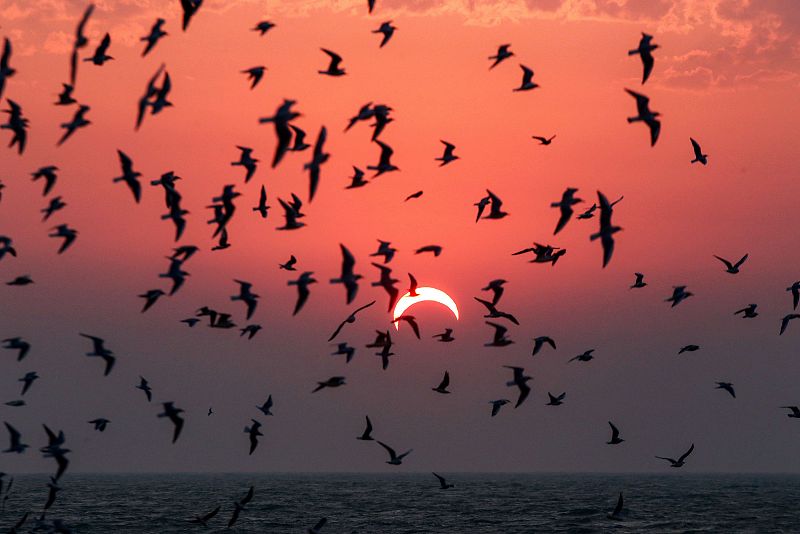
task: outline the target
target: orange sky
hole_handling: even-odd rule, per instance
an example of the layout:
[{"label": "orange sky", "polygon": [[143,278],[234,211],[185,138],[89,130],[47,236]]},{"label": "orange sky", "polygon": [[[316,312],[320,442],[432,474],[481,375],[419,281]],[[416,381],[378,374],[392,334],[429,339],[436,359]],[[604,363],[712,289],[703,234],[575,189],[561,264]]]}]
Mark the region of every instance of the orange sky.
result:
[{"label": "orange sky", "polygon": [[[102,67],[81,63],[75,97],[91,106],[91,124],[58,149],[54,146],[73,110],[51,105],[68,73],[69,38],[85,4],[77,2],[0,2],[0,33],[13,41],[16,75],[7,82],[4,97],[18,101],[31,122],[29,146],[22,158],[9,149],[0,150],[0,178],[6,186],[0,206],[0,234],[12,236],[20,256],[0,262],[3,281],[28,272],[37,283],[29,288],[1,288],[0,336],[28,338],[36,349],[23,365],[4,357],[2,391],[11,399],[19,376],[34,368],[45,378],[30,392],[29,407],[3,415],[31,434],[45,419],[74,437],[76,470],[380,470],[382,451],[356,453],[352,442],[367,411],[389,441],[418,450],[412,470],[652,470],[652,453],[674,451],[695,440],[698,470],[763,471],[796,469],[791,430],[777,406],[800,402],[795,386],[797,331],[777,338],[779,319],[792,308],[784,289],[798,278],[796,142],[800,19],[787,3],[710,0],[673,2],[594,1],[382,2],[370,17],[363,2],[206,2],[185,34],[179,29],[178,2],[101,1],[88,26],[89,56],[105,31],[112,34],[111,61]],[[396,359],[385,374],[366,343],[374,329],[388,326],[383,290],[369,287],[378,271],[368,264],[380,238],[401,251],[390,265],[405,285],[405,272],[454,296],[463,316],[457,324],[437,306],[414,308],[423,329],[423,342],[400,330]],[[157,286],[173,243],[172,224],[162,221],[163,192],[147,184],[138,207],[124,186],[110,182],[119,172],[116,149],[127,152],[146,181],[174,169],[190,216],[183,242],[204,249],[186,265],[192,275],[183,290],[142,316],[137,294]],[[306,153],[288,155],[276,170],[268,168],[275,142],[273,130],[256,119],[272,114],[283,98],[294,98],[310,142],[325,124],[331,156],[301,231],[276,232],[283,219],[277,199],[295,192],[307,199]],[[567,186],[592,203],[598,188],[611,198],[626,197],[615,209],[617,251],[604,271],[598,242],[588,242],[598,220],[572,222],[553,238],[557,212],[549,207]],[[376,311],[352,327],[346,339],[360,349],[350,366],[328,355],[327,333],[348,314],[343,288],[326,283],[338,274],[339,242],[350,248],[364,277],[356,304],[378,299]],[[228,332],[186,328],[177,321],[204,304],[241,314],[232,278],[251,281],[262,299],[255,318],[265,329],[249,343]],[[369,100],[395,109],[382,139],[393,147],[400,172],[386,174],[361,190],[344,191],[353,167],[376,164],[379,152],[363,122],[344,134],[347,119]],[[508,349],[483,348],[490,335],[472,298],[494,277],[510,281],[501,307],[521,319]],[[50,220],[79,229],[75,247],[59,257],[38,212],[47,203],[28,173],[50,163],[62,168],[55,191],[69,206]],[[162,423],[132,388],[139,374],[149,377],[161,400],[173,400],[189,412],[185,442],[170,448]],[[249,458],[232,453],[246,438],[239,428],[254,415],[246,409],[271,391],[280,407],[265,433],[270,454]],[[231,249],[212,253],[208,203],[227,183],[243,193],[230,229]],[[172,76],[174,106],[133,130],[137,100],[161,62]],[[531,404],[489,420],[487,400],[514,394],[504,386],[510,364],[525,366],[535,378]],[[291,318],[295,294],[277,264],[292,254],[320,280],[300,316]],[[636,111],[624,87],[645,92],[663,119],[661,139],[650,149],[645,126],[624,121]],[[102,380],[77,331],[102,335],[120,356],[118,370]],[[509,256],[535,240],[569,249],[554,269]],[[641,88],[641,64],[625,52],[637,45],[640,30],[654,34],[659,47],[652,78]],[[488,187],[503,199],[509,218],[474,222],[474,205]],[[249,185],[230,163],[239,157],[235,145],[251,146],[262,163]],[[169,35],[143,60],[137,40],[162,15]],[[630,442],[625,453],[603,449],[607,419],[617,420]],[[320,46],[339,52],[348,75],[336,80],[316,74],[327,62]],[[347,388],[309,397],[313,383],[338,373],[349,377]],[[676,284],[686,284],[698,295],[673,311],[663,302]],[[747,252],[751,257],[738,277],[728,276],[711,254],[735,259]],[[540,89],[512,94],[520,79],[519,62],[534,68]],[[84,423],[101,413],[119,424],[101,440]],[[530,359],[530,338],[548,333],[560,347]],[[427,395],[449,368],[456,393],[443,400]],[[432,159],[442,154],[439,139],[451,141],[461,159],[442,169]],[[264,183],[273,209],[265,222],[250,211]],[[370,31],[391,18],[399,29],[385,48]],[[733,405],[712,389],[716,380],[733,381],[741,397]],[[241,69],[266,64],[265,80],[251,92]],[[517,55],[490,72],[488,58],[503,42]],[[699,140],[711,160],[707,167],[693,165],[689,135]],[[731,313],[750,302],[760,303],[761,317],[744,323]],[[567,403],[556,412],[543,406],[547,392],[567,391]],[[594,346],[597,359],[583,368],[565,360]],[[449,325],[458,342],[443,347],[428,338]],[[412,250],[431,243],[444,246],[442,257],[414,256]],[[265,17],[278,25],[262,39],[248,29]],[[646,273],[650,286],[638,292],[627,291],[635,271]],[[678,360],[676,350],[691,341],[705,350]],[[536,146],[530,135],[558,135],[551,147]],[[40,468],[31,454],[18,464],[28,470]],[[204,416],[209,403],[221,416],[213,423]],[[144,443],[154,455],[126,454]],[[419,189],[424,197],[404,203],[403,198]],[[490,456],[500,441],[509,454]]]}]

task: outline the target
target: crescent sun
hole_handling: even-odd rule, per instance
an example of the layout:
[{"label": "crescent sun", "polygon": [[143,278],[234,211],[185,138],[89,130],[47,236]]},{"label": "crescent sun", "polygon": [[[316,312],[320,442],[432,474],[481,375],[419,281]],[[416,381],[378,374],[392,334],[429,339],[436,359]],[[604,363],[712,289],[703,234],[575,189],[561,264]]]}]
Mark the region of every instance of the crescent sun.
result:
[{"label": "crescent sun", "polygon": [[[416,291],[418,295],[413,298],[408,291],[397,302],[393,314],[393,318],[396,319],[412,306],[420,302],[429,301],[437,302],[447,307],[453,314],[458,321],[459,313],[455,301],[445,292],[432,287],[418,287]],[[399,331],[399,322],[395,322],[395,326]]]}]

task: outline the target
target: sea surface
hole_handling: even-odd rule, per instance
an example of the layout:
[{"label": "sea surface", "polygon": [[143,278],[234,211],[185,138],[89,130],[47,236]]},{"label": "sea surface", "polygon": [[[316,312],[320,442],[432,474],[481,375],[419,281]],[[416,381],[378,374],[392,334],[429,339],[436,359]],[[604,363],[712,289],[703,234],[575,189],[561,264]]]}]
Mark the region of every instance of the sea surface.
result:
[{"label": "sea surface", "polygon": [[[321,533],[409,534],[438,532],[480,534],[484,533],[583,532],[690,532],[751,533],[800,532],[800,476],[766,475],[701,475],[685,473],[666,475],[549,474],[444,474],[456,487],[442,491],[432,474],[278,474],[82,475],[66,473],[61,483],[64,489],[46,519],[60,519],[76,533],[152,533],[215,532],[271,534],[304,533],[322,517],[329,519]],[[12,523],[27,510],[32,515],[21,532],[35,532],[37,518],[47,497],[46,475],[18,475],[0,520],[0,532],[7,532]],[[226,529],[235,501],[244,496],[251,485],[255,486],[255,495],[232,529]],[[609,520],[606,515],[614,508],[620,490],[625,495],[625,517],[620,521]],[[186,520],[218,507],[222,508],[205,529]]]}]

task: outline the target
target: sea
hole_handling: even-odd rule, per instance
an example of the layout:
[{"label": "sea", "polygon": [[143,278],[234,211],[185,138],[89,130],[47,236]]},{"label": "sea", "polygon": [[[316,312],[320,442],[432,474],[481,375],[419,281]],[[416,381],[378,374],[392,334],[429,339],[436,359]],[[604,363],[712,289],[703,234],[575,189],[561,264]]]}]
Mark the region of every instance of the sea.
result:
[{"label": "sea", "polygon": [[[666,475],[618,474],[442,474],[454,487],[443,491],[431,473],[397,474],[222,474],[84,475],[67,473],[60,482],[63,490],[43,521],[37,521],[47,497],[47,475],[18,475],[0,516],[0,532],[6,532],[27,510],[31,516],[19,532],[45,532],[55,518],[75,533],[98,534],[161,534],[199,532],[254,533],[265,534],[306,533],[322,518],[328,519],[319,534],[363,533],[376,534],[457,533],[473,534],[634,532],[673,533],[709,532],[730,533],[800,533],[800,475],[735,475],[678,473]],[[254,496],[231,529],[227,528],[236,501],[244,497],[253,485]],[[187,520],[219,508],[206,529]],[[617,520],[608,518],[621,492],[624,496],[623,516]]]}]

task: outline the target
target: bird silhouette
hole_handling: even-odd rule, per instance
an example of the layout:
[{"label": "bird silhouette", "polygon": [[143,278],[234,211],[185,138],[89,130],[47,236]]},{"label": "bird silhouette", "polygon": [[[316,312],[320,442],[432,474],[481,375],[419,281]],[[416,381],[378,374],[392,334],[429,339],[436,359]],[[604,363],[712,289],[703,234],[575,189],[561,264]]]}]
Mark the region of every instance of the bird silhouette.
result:
[{"label": "bird silhouette", "polygon": [[656,458],[665,460],[671,463],[671,467],[678,468],[682,467],[685,463],[685,459],[693,452],[694,448],[694,444],[692,443],[689,449],[682,455],[676,460],[671,458],[665,457],[656,456]]},{"label": "bird silhouette", "polygon": [[140,38],[140,41],[147,43],[142,53],[142,58],[149,54],[159,41],[169,34],[162,29],[166,21],[162,18],[157,18],[150,30],[150,32],[145,36]]},{"label": "bird silhouette", "polygon": [[174,426],[172,442],[174,444],[179,437],[183,428],[185,421],[180,415],[185,410],[175,407],[173,402],[162,402],[163,409],[163,413],[158,414],[158,418],[168,418]]},{"label": "bird silhouette", "polygon": [[528,381],[532,380],[532,377],[524,375],[524,368],[512,366],[504,366],[504,367],[512,370],[513,374],[513,379],[505,384],[510,387],[517,387],[519,391],[518,399],[514,407],[517,408],[525,401],[531,392],[531,388],[527,384]]},{"label": "bird silhouette", "polygon": [[410,449],[404,453],[398,455],[395,450],[390,447],[384,443],[378,440],[377,443],[383,447],[390,455],[390,459],[385,463],[392,465],[401,465],[404,458],[414,450]]},{"label": "bird silhouette", "polygon": [[708,159],[708,155],[702,153],[702,150],[698,142],[694,138],[689,138],[693,148],[694,158],[691,163],[699,162],[703,165],[707,165]]},{"label": "bird silhouette", "polygon": [[659,136],[661,128],[661,123],[658,119],[661,113],[651,111],[649,107],[649,98],[644,95],[633,91],[629,89],[625,89],[626,92],[635,98],[637,109],[637,116],[627,118],[628,123],[639,122],[644,122],[648,127],[650,131],[650,141],[651,147],[655,145]]},{"label": "bird silhouette", "polygon": [[612,433],[611,437],[607,444],[612,445],[616,445],[621,443],[626,440],[619,437],[620,433],[618,429],[612,422],[608,421],[608,423],[611,429]]},{"label": "bird silhouette", "polygon": [[490,71],[505,60],[513,56],[515,54],[509,50],[511,45],[509,44],[498,45],[498,49],[496,54],[487,58],[493,61],[489,68]]},{"label": "bird silhouette", "polygon": [[643,70],[642,85],[646,82],[652,71],[654,64],[654,59],[651,52],[659,47],[659,45],[652,43],[653,36],[642,32],[640,41],[637,48],[628,51],[628,55],[639,55],[643,65]]},{"label": "bird silhouette", "polygon": [[379,28],[371,32],[374,33],[380,33],[383,35],[379,48],[383,47],[387,44],[394,34],[398,27],[393,26],[391,20],[383,22]]},{"label": "bird silhouette", "polygon": [[739,269],[743,263],[747,260],[749,255],[745,254],[741,259],[734,264],[727,260],[721,257],[714,255],[714,257],[723,263],[726,267],[726,272],[731,274],[735,274],[739,273]]},{"label": "bird silhouette", "polygon": [[320,74],[336,77],[342,76],[346,74],[344,69],[340,67],[342,61],[342,57],[330,50],[323,48],[320,49],[330,58],[329,64],[326,70],[321,70],[317,72]]}]

